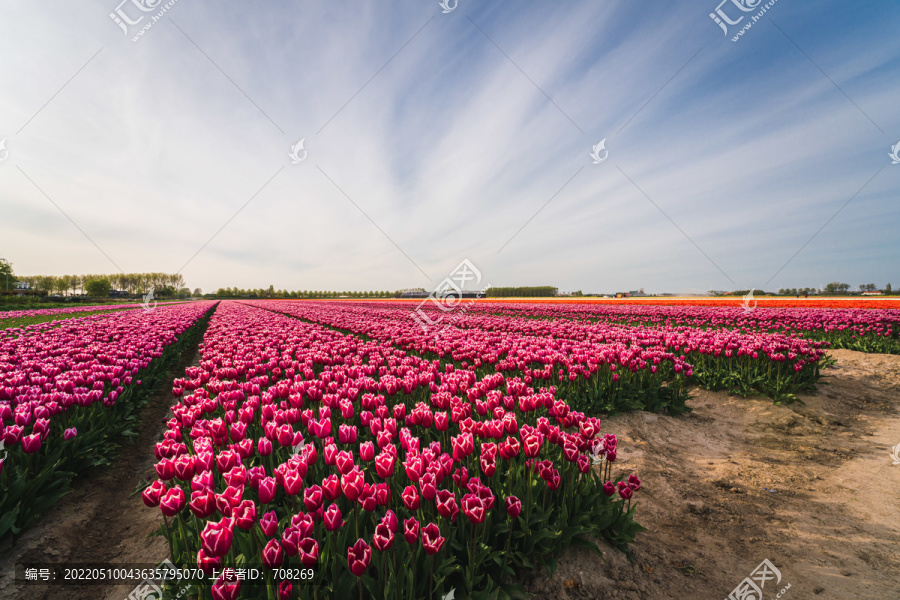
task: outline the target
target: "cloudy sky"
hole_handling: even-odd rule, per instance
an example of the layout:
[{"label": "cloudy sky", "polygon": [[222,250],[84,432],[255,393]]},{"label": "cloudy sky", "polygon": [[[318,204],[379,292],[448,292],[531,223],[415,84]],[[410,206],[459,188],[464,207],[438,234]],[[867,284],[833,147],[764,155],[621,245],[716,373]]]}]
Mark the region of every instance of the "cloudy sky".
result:
[{"label": "cloudy sky", "polygon": [[652,292],[817,286],[833,281],[900,285],[900,167],[888,156],[900,139],[900,5],[894,1],[778,0],[756,23],[751,20],[765,5],[757,0],[728,0],[720,6],[728,34],[710,18],[719,0],[525,2],[461,0],[446,14],[436,1],[264,2],[178,0],[170,7],[156,0],[0,2],[0,216],[0,253],[21,274],[181,271],[189,285],[211,291],[224,286],[354,290],[434,287],[466,258],[482,271],[482,285],[554,285],[563,290],[610,291],[644,288]]}]

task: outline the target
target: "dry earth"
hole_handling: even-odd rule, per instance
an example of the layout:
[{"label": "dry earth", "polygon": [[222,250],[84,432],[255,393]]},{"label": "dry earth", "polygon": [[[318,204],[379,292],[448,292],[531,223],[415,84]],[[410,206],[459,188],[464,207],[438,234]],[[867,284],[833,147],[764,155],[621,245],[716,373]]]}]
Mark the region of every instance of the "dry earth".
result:
[{"label": "dry earth", "polygon": [[[648,529],[633,544],[634,563],[607,546],[604,560],[589,552],[574,549],[563,556],[552,580],[539,572],[526,579],[527,587],[539,599],[660,599],[727,598],[730,592],[766,558],[782,572],[780,585],[767,584],[762,598],[770,600],[789,583],[790,587],[781,597],[787,600],[822,599],[898,600],[900,592],[900,465],[892,465],[890,449],[900,443],[900,356],[874,355],[842,350],[831,353],[839,361],[817,393],[801,396],[806,405],[776,406],[768,399],[735,397],[700,390],[690,403],[694,412],[674,418],[638,412],[606,419],[603,430],[620,436],[619,469],[639,474],[644,483],[639,494],[638,518]],[[152,474],[153,444],[160,439],[170,396],[162,391],[145,410],[143,429],[137,443],[125,448],[115,467],[88,476],[13,547],[0,547],[0,599],[124,600],[130,591],[128,587],[85,586],[78,588],[19,586],[11,578],[14,563],[25,561],[129,563],[156,563],[168,554],[163,538],[146,538],[162,524],[159,510],[145,508],[138,496],[128,497],[141,478]]]},{"label": "dry earth", "polygon": [[602,429],[620,436],[619,469],[643,478],[637,517],[650,530],[639,535],[633,547],[634,565],[616,550],[605,547],[606,564],[585,550],[569,551],[559,562],[559,569],[552,579],[538,574],[527,587],[540,599],[723,599],[765,559],[781,571],[781,584],[767,583],[762,599],[771,600],[790,582],[791,586],[781,597],[787,600],[824,599],[900,600],[900,465],[892,465],[891,448],[900,442],[900,356],[867,354],[839,349],[831,353],[838,361],[816,393],[801,395],[804,405],[776,406],[768,399],[731,397],[721,392],[696,391],[692,413],[673,418],[636,412],[607,419]]}]

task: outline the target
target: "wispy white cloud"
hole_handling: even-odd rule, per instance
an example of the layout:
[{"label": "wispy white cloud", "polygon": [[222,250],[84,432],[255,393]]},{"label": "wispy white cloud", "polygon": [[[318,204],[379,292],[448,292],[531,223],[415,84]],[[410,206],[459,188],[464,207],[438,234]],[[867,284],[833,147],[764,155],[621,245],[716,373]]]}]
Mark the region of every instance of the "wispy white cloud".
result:
[{"label": "wispy white cloud", "polygon": [[[368,4],[196,2],[181,0],[135,44],[108,18],[116,3],[0,5],[0,52],[16,59],[0,62],[0,138],[8,137],[9,159],[0,164],[1,253],[22,273],[111,272],[109,261],[18,171],[19,166],[123,269],[176,271],[255,194],[259,193],[187,266],[183,273],[191,287],[241,286],[298,289],[388,289],[436,284],[465,256],[477,263],[492,284],[549,284],[588,291],[644,288],[657,291],[762,285],[883,166],[885,170],[807,246],[768,287],[819,285],[837,279],[852,283],[897,281],[899,167],[890,168],[887,151],[900,137],[897,111],[900,42],[886,24],[900,15],[895,6],[859,12],[837,2],[781,1],[771,15],[803,53],[770,22],[757,23],[736,45],[723,37],[702,6],[686,2],[576,3],[563,10],[551,3],[465,3],[446,16],[435,3]],[[101,47],[103,51],[18,134],[19,128]],[[590,164],[589,148],[605,136],[611,157],[601,165]],[[584,169],[500,253],[500,249],[580,167]],[[286,153],[303,136],[310,155],[294,166]],[[653,199],[649,202],[622,172]]]}]

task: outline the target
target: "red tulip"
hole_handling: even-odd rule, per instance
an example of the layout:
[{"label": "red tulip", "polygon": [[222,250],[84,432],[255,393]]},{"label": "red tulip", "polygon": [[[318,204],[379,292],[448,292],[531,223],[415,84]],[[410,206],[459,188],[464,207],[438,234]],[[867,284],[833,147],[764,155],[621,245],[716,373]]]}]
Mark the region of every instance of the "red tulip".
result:
[{"label": "red tulip", "polygon": [[415,455],[411,456],[408,456],[404,464],[407,476],[412,482],[417,483],[425,471],[425,467],[423,459],[421,455]]},{"label": "red tulip", "polygon": [[338,450],[337,446],[333,444],[327,444],[324,446],[323,457],[325,464],[331,466],[335,465],[337,456]]},{"label": "red tulip", "polygon": [[266,537],[272,537],[277,533],[278,523],[276,512],[273,510],[264,514],[259,520],[260,527]]},{"label": "red tulip", "polygon": [[159,506],[161,497],[168,490],[162,481],[156,480],[147,488],[142,493],[142,497],[144,504],[148,507],[154,507]]},{"label": "red tulip", "polygon": [[160,508],[164,515],[171,517],[179,513],[184,507],[186,503],[186,500],[184,492],[180,487],[174,486],[165,493],[160,499]]},{"label": "red tulip", "polygon": [[257,445],[257,452],[262,456],[269,456],[273,452],[273,448],[272,444],[270,440],[264,437],[259,437]]},{"label": "red tulip", "polygon": [[345,424],[340,424],[338,431],[338,440],[340,444],[348,444],[355,443],[357,439],[357,427]]},{"label": "red tulip", "polygon": [[355,468],[342,476],[341,481],[341,485],[342,491],[345,497],[352,502],[358,499],[363,489],[364,477],[362,472],[357,466]]},{"label": "red tulip", "polygon": [[68,441],[69,440],[77,436],[77,429],[75,428],[69,428],[64,431],[64,440]]},{"label": "red tulip", "polygon": [[233,514],[235,525],[241,529],[246,530],[251,529],[256,520],[256,508],[255,503],[251,500],[244,500],[234,509]]},{"label": "red tulip", "polygon": [[314,565],[318,562],[319,548],[318,542],[314,539],[310,538],[304,538],[298,546],[298,552],[302,565]]},{"label": "red tulip", "polygon": [[258,491],[259,500],[261,504],[268,504],[274,499],[277,489],[276,480],[272,477],[265,477],[259,480]]},{"label": "red tulip", "polygon": [[433,473],[429,472],[420,477],[419,484],[421,490],[421,494],[424,499],[429,501],[434,500],[437,492],[435,481],[435,477]]},{"label": "red tulip", "polygon": [[305,538],[311,536],[314,528],[315,523],[313,517],[309,513],[300,513],[292,516],[291,521],[291,526],[295,527],[299,530],[301,538]]},{"label": "red tulip", "polygon": [[391,489],[388,484],[383,482],[375,485],[374,488],[375,499],[378,506],[386,506],[390,504],[391,494]]},{"label": "red tulip", "polygon": [[278,590],[279,600],[290,600],[292,592],[292,583],[289,581],[281,581],[278,586]]},{"label": "red tulip", "polygon": [[431,523],[422,529],[422,544],[427,554],[432,555],[440,551],[446,539],[440,535],[440,531],[437,525],[433,523]]},{"label": "red tulip", "polygon": [[606,481],[603,486],[603,491],[605,495],[610,496],[614,495],[616,489],[614,485],[611,481]]},{"label": "red tulip", "polygon": [[353,455],[347,451],[340,451],[336,456],[336,466],[341,475],[345,475],[351,471],[356,466],[354,462]]},{"label": "red tulip", "polygon": [[382,518],[381,522],[385,524],[389,527],[392,532],[396,532],[399,525],[399,521],[396,515],[390,508]]},{"label": "red tulip", "polygon": [[330,532],[340,528],[343,524],[342,519],[342,514],[337,504],[333,503],[324,511],[323,519],[326,530]]},{"label": "red tulip", "polygon": [[295,496],[299,493],[303,486],[303,476],[296,470],[287,470],[283,475],[285,492],[289,495]]},{"label": "red tulip", "polygon": [[340,481],[336,475],[332,474],[322,481],[322,485],[321,486],[324,499],[330,502],[335,500],[341,494]]},{"label": "red tulip", "polygon": [[459,511],[455,495],[452,491],[443,489],[437,492],[436,501],[436,507],[440,515],[446,518],[450,518],[454,522]]},{"label": "red tulip", "polygon": [[382,552],[388,550],[393,546],[394,538],[394,534],[386,523],[377,524],[373,538],[373,545],[375,549]]},{"label": "red tulip", "polygon": [[228,578],[224,572],[212,586],[212,592],[213,600],[234,600],[238,598],[240,594],[241,581],[232,575]]},{"label": "red tulip", "polygon": [[407,543],[411,545],[415,543],[419,537],[419,523],[415,518],[411,517],[403,521],[403,534]]},{"label": "red tulip", "polygon": [[233,524],[230,518],[223,518],[219,523],[215,522],[209,521],[201,533],[201,538],[203,550],[208,556],[215,557],[220,557],[225,555],[231,547],[233,539]]},{"label": "red tulip", "polygon": [[483,501],[478,496],[471,494],[466,494],[462,500],[462,511],[468,518],[472,524],[482,523],[486,516],[485,506]]},{"label": "red tulip", "polygon": [[304,504],[309,511],[316,511],[323,503],[323,495],[321,487],[314,485],[306,488],[304,491]]},{"label": "red tulip", "polygon": [[454,471],[452,476],[453,480],[457,487],[462,487],[466,485],[469,481],[469,477],[467,468],[463,467],[459,467]]},{"label": "red tulip", "polygon": [[242,464],[233,468],[223,475],[226,485],[237,488],[243,487],[247,482],[247,469]]},{"label": "red tulip", "polygon": [[283,447],[293,446],[294,432],[292,426],[289,424],[285,424],[277,429],[277,440],[279,444]]},{"label": "red tulip", "polygon": [[229,471],[233,468],[241,464],[241,459],[239,454],[232,450],[225,450],[216,456],[216,465],[221,474]]},{"label": "red tulip", "polygon": [[525,456],[532,458],[537,456],[543,443],[543,434],[537,432],[529,435],[523,435],[522,440],[523,443]]},{"label": "red tulip", "polygon": [[522,503],[517,497],[513,496],[506,497],[505,504],[506,510],[509,516],[514,519],[520,515],[522,508]]},{"label": "red tulip", "polygon": [[374,459],[375,453],[375,449],[374,445],[371,441],[367,441],[360,444],[359,448],[360,458],[363,462],[368,462]]},{"label": "red tulip", "polygon": [[194,458],[188,454],[183,454],[174,459],[174,472],[176,478],[182,481],[188,481],[192,479],[195,473]]},{"label": "red tulip", "polygon": [[283,564],[284,552],[277,540],[271,538],[262,551],[262,561],[265,566],[270,569],[275,569]]},{"label": "red tulip", "polygon": [[365,572],[371,560],[371,547],[365,543],[363,539],[359,539],[355,544],[347,549],[348,563],[350,569],[353,574],[359,577]]},{"label": "red tulip", "polygon": [[222,558],[218,557],[208,556],[204,550],[200,549],[197,555],[197,562],[198,568],[208,575],[212,573],[214,569],[216,569],[222,565]]},{"label": "red tulip", "polygon": [[299,527],[292,525],[286,529],[282,535],[282,543],[284,550],[288,556],[294,556],[298,554],[299,550],[299,545],[304,537],[301,532]]},{"label": "red tulip", "polygon": [[445,412],[438,412],[434,414],[434,424],[437,431],[443,432],[448,430],[449,426],[449,415]]},{"label": "red tulip", "polygon": [[[175,477],[175,467],[174,462],[167,458],[162,458],[154,467],[160,479],[164,481],[169,481]],[[28,438],[23,438],[23,447],[25,440]]]},{"label": "red tulip", "polygon": [[420,496],[415,486],[410,485],[406,487],[401,495],[401,498],[405,507],[411,511],[416,511],[420,505]]},{"label": "red tulip", "polygon": [[492,457],[480,456],[480,467],[482,472],[486,477],[490,478],[495,474],[496,470],[496,466],[495,459]]},{"label": "red tulip", "polygon": [[216,494],[210,490],[199,490],[192,493],[188,506],[191,511],[197,518],[204,519],[208,517],[214,513],[217,507],[216,500]]},{"label": "red tulip", "polygon": [[363,483],[362,489],[357,500],[364,511],[370,512],[374,511],[377,505],[377,500],[375,494],[375,486],[367,483]]},{"label": "red tulip", "polygon": [[381,452],[375,460],[376,471],[379,477],[386,479],[393,475],[395,467],[396,461],[394,456],[385,452]]}]

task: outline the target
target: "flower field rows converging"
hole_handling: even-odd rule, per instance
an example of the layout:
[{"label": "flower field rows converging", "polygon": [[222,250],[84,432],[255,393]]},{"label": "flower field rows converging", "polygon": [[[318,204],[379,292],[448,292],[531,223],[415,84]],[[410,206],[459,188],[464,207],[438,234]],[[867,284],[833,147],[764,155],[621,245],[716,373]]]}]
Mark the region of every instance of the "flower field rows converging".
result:
[{"label": "flower field rows converging", "polygon": [[576,319],[604,323],[615,323],[638,326],[654,326],[707,328],[725,328],[747,333],[780,333],[788,335],[798,334],[813,340],[828,341],[833,349],[844,348],[866,352],[900,354],[900,310],[883,308],[764,308],[750,304],[747,309],[741,307],[701,306],[681,306],[570,304],[562,305],[523,303],[518,304],[478,303],[467,312],[473,315],[493,315],[539,319]]},{"label": "flower field rows converging", "polygon": [[4,311],[0,312],[0,326],[4,321],[20,319],[27,317],[35,317],[70,314],[74,316],[81,312],[91,312],[101,310],[109,310],[134,309],[139,308],[143,305],[136,303],[125,303],[123,304],[99,304],[84,306],[71,306],[58,308],[15,310]]},{"label": "flower field rows converging", "polygon": [[[286,301],[265,304],[274,310],[396,345],[429,358],[451,359],[457,368],[472,365],[480,376],[494,371],[519,378],[527,385],[534,381],[555,383],[557,395],[576,409],[592,413],[639,409],[677,413],[686,410],[687,386],[694,383],[704,388],[748,395],[755,390],[778,401],[794,401],[796,392],[813,388],[826,361],[824,343],[780,334],[744,333],[720,329],[702,329],[680,326],[638,327],[564,319],[538,320],[486,314],[454,314],[453,328],[443,329],[441,325],[424,327],[413,317],[409,305],[370,303],[323,303]],[[435,323],[441,317],[437,308],[426,309],[424,317]]]},{"label": "flower field rows converging", "polygon": [[136,410],[148,399],[136,386],[158,379],[163,373],[164,355],[175,356],[185,345],[179,338],[197,326],[199,320],[215,305],[211,302],[162,307],[152,311],[123,311],[0,331],[0,540],[16,536],[69,490],[71,479],[92,466],[107,464],[115,447],[113,440],[119,434],[128,433],[135,420]]},{"label": "flower field rows converging", "polygon": [[[163,440],[156,447],[158,480],[142,492],[144,503],[161,509],[174,563],[208,570],[256,566],[266,573],[266,585],[252,584],[222,573],[212,585],[193,583],[192,593],[204,599],[268,598],[438,598],[453,590],[468,598],[507,598],[523,592],[512,576],[519,570],[542,565],[553,571],[556,556],[573,544],[598,550],[585,536],[603,537],[624,550],[642,528],[634,522],[633,496],[642,485],[634,474],[624,481],[612,475],[618,445],[614,435],[600,435],[600,421],[571,409],[548,388],[497,372],[483,373],[432,360],[371,336],[369,340],[272,311],[246,303],[222,302],[214,313],[201,346],[201,362],[174,382],[173,394],[179,398]],[[278,569],[316,566],[313,585],[281,578]]]}]

